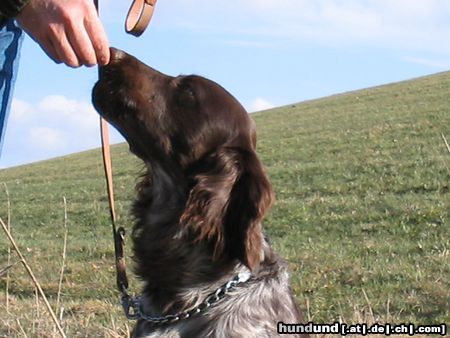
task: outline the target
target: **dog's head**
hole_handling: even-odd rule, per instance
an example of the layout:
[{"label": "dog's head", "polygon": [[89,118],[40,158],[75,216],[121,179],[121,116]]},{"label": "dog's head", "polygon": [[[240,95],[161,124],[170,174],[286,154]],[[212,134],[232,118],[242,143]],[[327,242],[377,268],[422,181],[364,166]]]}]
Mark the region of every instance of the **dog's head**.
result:
[{"label": "dog's head", "polygon": [[199,241],[208,241],[213,244],[215,258],[237,258],[253,270],[261,260],[262,243],[261,220],[273,199],[272,189],[261,163],[255,153],[256,137],[254,124],[245,110],[234,97],[219,85],[202,77],[193,75],[173,77],[162,74],[122,51],[112,49],[110,64],[100,69],[100,79],[93,90],[93,102],[100,114],[120,131],[129,143],[131,151],[150,165],[157,164],[169,170],[173,169],[184,176],[189,189],[189,195],[179,222]]}]

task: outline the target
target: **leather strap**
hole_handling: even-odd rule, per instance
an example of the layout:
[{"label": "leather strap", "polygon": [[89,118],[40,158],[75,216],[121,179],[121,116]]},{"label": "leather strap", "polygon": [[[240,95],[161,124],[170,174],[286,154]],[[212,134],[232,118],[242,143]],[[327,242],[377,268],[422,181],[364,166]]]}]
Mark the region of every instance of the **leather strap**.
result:
[{"label": "leather strap", "polygon": [[135,36],[140,36],[144,31],[148,25],[152,17],[157,0],[133,0],[128,13],[125,24],[125,28],[126,32]]},{"label": "leather strap", "polygon": [[[100,126],[102,146],[102,154],[107,188],[108,200],[110,212],[114,242],[115,257],[116,265],[116,282],[118,290],[121,292],[123,299],[128,299],[129,295],[127,290],[129,285],[126,271],[126,267],[123,250],[125,231],[123,227],[116,229],[116,220],[113,185],[112,166],[110,148],[108,123],[100,116]],[[133,0],[126,21],[125,27],[127,32],[135,36],[140,36],[149,24],[157,0]],[[93,0],[96,7],[98,12],[98,0]]]},{"label": "leather strap", "polygon": [[116,220],[113,185],[112,167],[109,138],[109,131],[107,121],[100,117],[100,124],[102,147],[102,151],[104,168],[107,188],[108,200],[112,225],[114,244],[116,267],[116,284],[118,289],[122,294],[126,293],[129,285],[126,270],[126,266],[123,251],[125,232],[123,226],[116,230]]},{"label": "leather strap", "polygon": [[107,187],[108,200],[109,204],[111,220],[115,228],[116,218],[114,203],[114,195],[112,177],[112,166],[110,149],[108,124],[107,124],[106,120],[100,117],[100,127],[102,146],[102,150],[104,169]]}]

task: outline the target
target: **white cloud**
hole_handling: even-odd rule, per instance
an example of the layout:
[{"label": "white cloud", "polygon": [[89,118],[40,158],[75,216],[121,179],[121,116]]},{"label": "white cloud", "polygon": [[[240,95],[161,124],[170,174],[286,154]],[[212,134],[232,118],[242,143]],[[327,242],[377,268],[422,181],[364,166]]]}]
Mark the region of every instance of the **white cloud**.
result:
[{"label": "white cloud", "polygon": [[45,114],[47,118],[69,124],[74,127],[79,128],[82,130],[93,130],[97,129],[99,124],[98,122],[99,118],[91,104],[87,102],[74,100],[61,95],[50,95],[43,98],[37,105],[38,110],[43,114]]},{"label": "white cloud", "polygon": [[256,112],[258,111],[270,109],[275,107],[272,103],[267,100],[263,98],[255,98],[250,104],[248,108],[248,111],[251,112]]},{"label": "white cloud", "polygon": [[69,99],[64,96],[60,95],[48,95],[42,99],[37,105],[40,110],[47,112],[54,112],[66,114],[72,113],[76,110],[77,101]]},{"label": "white cloud", "polygon": [[28,118],[31,107],[31,105],[24,101],[17,99],[13,99],[11,103],[11,107],[10,118],[11,121],[23,121],[27,119]]},{"label": "white cloud", "polygon": [[[2,160],[9,165],[30,162],[82,151],[100,146],[99,117],[90,102],[76,100],[60,95],[49,95],[34,103],[14,98],[12,102],[11,117],[8,122],[2,154]],[[123,138],[115,131],[111,129],[111,143],[122,142]]]},{"label": "white cloud", "polygon": [[66,145],[65,135],[62,131],[50,128],[42,127],[34,127],[29,130],[29,140],[31,144],[39,145],[40,150],[48,150],[52,151],[59,150],[63,150]]}]

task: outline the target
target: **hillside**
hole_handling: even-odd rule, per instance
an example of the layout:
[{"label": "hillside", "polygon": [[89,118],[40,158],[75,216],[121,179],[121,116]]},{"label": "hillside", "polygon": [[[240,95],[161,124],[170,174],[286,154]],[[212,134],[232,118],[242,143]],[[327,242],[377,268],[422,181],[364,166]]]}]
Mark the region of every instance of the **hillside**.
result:
[{"label": "hillside", "polygon": [[[410,322],[418,324],[450,323],[450,154],[445,145],[443,136],[450,141],[450,72],[291,105],[253,114],[258,128],[258,152],[268,170],[277,195],[277,203],[265,221],[265,228],[278,251],[290,262],[295,292],[309,320],[328,323],[341,319],[345,322]],[[9,192],[11,219],[14,236],[24,250],[44,289],[52,299],[56,298],[63,243],[63,196],[67,198],[68,232],[67,258],[62,297],[64,324],[71,337],[91,336],[93,332],[103,332],[102,336],[113,337],[113,331],[124,331],[124,321],[114,288],[112,244],[100,153],[99,149],[51,160],[0,171],[0,218],[7,219],[7,198],[5,186]],[[17,317],[26,333],[51,327],[43,309],[35,306],[34,289],[18,264],[11,271],[9,317],[0,319],[0,337],[7,327],[18,332]],[[113,159],[119,223],[130,229],[132,222],[128,212],[141,164],[129,153],[126,144],[113,146]],[[0,234],[0,263],[0,269],[7,264],[6,237]],[[0,291],[5,289],[6,279],[0,276]],[[0,293],[0,304],[5,302],[4,292]]]}]

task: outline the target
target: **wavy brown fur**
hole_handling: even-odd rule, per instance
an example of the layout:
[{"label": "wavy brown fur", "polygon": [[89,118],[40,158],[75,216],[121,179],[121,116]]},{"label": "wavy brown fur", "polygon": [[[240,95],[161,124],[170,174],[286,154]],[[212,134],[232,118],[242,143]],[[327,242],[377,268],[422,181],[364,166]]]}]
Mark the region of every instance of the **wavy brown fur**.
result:
[{"label": "wavy brown fur", "polygon": [[143,292],[145,313],[154,316],[162,316],[187,310],[201,303],[206,296],[241,272],[251,270],[252,278],[238,287],[229,295],[200,315],[170,325],[154,325],[139,319],[132,337],[276,337],[277,322],[300,323],[302,318],[291,291],[286,264],[273,251],[262,232],[261,221],[273,201],[273,192],[265,171],[255,152],[256,138],[254,124],[238,101],[217,84],[199,76],[187,76],[171,77],[158,72],[124,52],[112,50],[112,62],[101,70],[100,79],[94,88],[93,101],[98,111],[124,135],[134,153],[145,162],[147,171],[137,189],[138,195],[133,207],[136,223],[133,230],[134,252],[137,267],[136,271],[145,283]]}]

